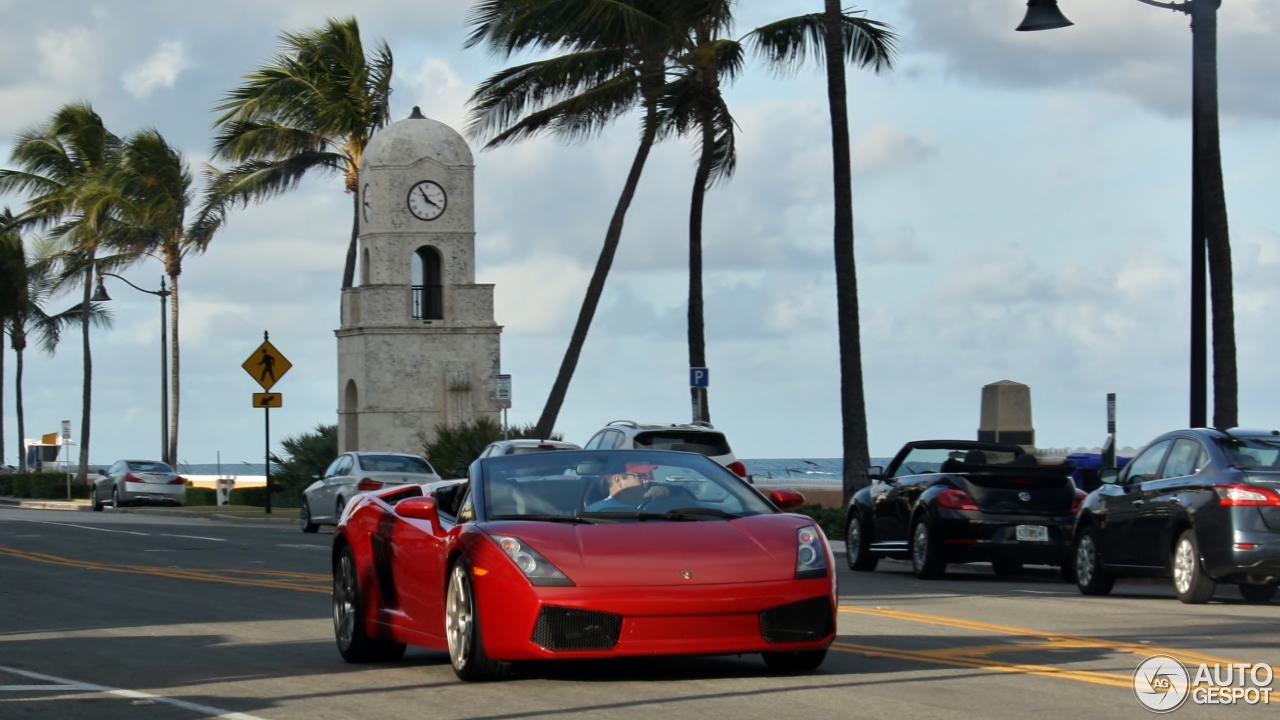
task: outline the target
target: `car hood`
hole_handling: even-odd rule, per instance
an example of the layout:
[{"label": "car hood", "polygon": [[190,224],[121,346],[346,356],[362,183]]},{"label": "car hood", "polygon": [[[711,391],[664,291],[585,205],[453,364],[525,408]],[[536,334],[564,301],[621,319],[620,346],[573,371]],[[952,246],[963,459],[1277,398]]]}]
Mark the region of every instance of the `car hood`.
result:
[{"label": "car hood", "polygon": [[813,522],[804,517],[783,514],[754,516],[731,520],[615,522],[585,525],[529,521],[498,521],[483,523],[486,534],[516,537],[545,557],[580,587],[612,587],[670,585],[704,585],[791,580],[795,578],[797,545],[796,530]]}]

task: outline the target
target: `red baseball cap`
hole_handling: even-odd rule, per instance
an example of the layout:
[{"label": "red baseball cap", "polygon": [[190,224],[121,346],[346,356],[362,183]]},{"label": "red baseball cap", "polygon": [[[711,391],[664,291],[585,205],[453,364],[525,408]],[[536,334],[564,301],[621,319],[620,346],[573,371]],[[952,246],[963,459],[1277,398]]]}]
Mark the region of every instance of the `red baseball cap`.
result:
[{"label": "red baseball cap", "polygon": [[653,464],[635,463],[626,463],[626,471],[632,473],[648,473],[656,469],[657,465]]}]

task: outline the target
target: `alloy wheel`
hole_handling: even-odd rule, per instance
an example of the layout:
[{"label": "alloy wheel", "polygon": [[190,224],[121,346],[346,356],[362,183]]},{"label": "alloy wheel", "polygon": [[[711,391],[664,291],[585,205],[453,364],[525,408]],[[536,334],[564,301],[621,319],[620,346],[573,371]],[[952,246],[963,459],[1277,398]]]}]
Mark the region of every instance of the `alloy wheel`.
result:
[{"label": "alloy wheel", "polygon": [[461,669],[467,666],[469,658],[473,619],[473,608],[469,579],[463,566],[459,564],[454,566],[448,592],[446,606],[446,633],[451,661],[455,669]]},{"label": "alloy wheel", "polygon": [[1176,590],[1182,594],[1190,593],[1196,567],[1195,551],[1191,543],[1187,538],[1183,538],[1179,542],[1175,552],[1174,565],[1174,582]]},{"label": "alloy wheel", "polygon": [[912,554],[914,567],[918,573],[925,566],[927,559],[929,538],[927,524],[923,521],[918,523],[913,537]]},{"label": "alloy wheel", "polygon": [[1094,575],[1096,558],[1094,550],[1093,537],[1087,534],[1078,541],[1076,556],[1076,571],[1079,584],[1087,586],[1092,582]]},{"label": "alloy wheel", "polygon": [[357,580],[352,561],[350,556],[345,554],[340,558],[339,569],[339,575],[335,585],[334,600],[334,619],[338,641],[341,647],[346,648],[351,647],[354,637],[357,612],[356,607]]}]

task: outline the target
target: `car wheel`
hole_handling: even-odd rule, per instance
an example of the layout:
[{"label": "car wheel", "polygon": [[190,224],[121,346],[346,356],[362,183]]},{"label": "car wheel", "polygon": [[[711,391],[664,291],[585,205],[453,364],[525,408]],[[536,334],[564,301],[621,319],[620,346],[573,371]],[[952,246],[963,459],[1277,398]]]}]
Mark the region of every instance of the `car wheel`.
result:
[{"label": "car wheel", "polygon": [[930,525],[927,519],[921,518],[915,525],[912,532],[911,554],[913,569],[919,579],[933,579],[941,577],[945,571],[946,564],[940,556],[939,549]]},{"label": "car wheel", "polygon": [[1187,604],[1201,604],[1207,602],[1213,596],[1217,583],[1205,574],[1201,565],[1194,531],[1189,529],[1183,532],[1176,543],[1173,555],[1174,588],[1179,600]]},{"label": "car wheel", "polygon": [[1238,586],[1241,594],[1247,603],[1266,604],[1272,601],[1277,593],[1278,588],[1277,584],[1259,585],[1242,584]]},{"label": "car wheel", "polygon": [[122,506],[119,489],[118,486],[113,488],[112,493],[112,507],[119,510]]},{"label": "car wheel", "polygon": [[344,660],[349,663],[391,662],[401,659],[405,651],[406,644],[368,637],[365,620],[366,616],[363,594],[360,587],[359,576],[354,554],[349,546],[343,548],[334,567],[333,612],[335,635],[339,651]]},{"label": "car wheel", "polygon": [[1083,529],[1076,540],[1075,549],[1074,568],[1077,586],[1083,595],[1105,595],[1111,592],[1116,577],[1104,571],[1096,530],[1090,527]]},{"label": "car wheel", "polygon": [[319,525],[312,522],[309,507],[309,502],[304,499],[299,510],[300,525],[302,533],[317,533]]},{"label": "car wheel", "polygon": [[102,512],[104,505],[99,499],[96,485],[91,485],[90,488],[92,510],[96,512]]},{"label": "car wheel", "polygon": [[1019,575],[1023,570],[1023,563],[1003,558],[996,558],[991,562],[994,573],[998,576],[1007,577]]},{"label": "car wheel", "polygon": [[878,558],[870,553],[870,537],[865,531],[861,517],[856,508],[850,508],[848,515],[848,524],[846,528],[846,555],[849,568],[856,571],[874,571],[878,563]]},{"label": "car wheel", "polygon": [[346,502],[342,497],[338,497],[336,502],[334,518],[334,523],[337,524],[340,520],[345,509]]},{"label": "car wheel", "polygon": [[793,652],[762,652],[762,658],[771,671],[781,673],[811,672],[821,665],[827,655],[827,649],[822,650]]},{"label": "car wheel", "polygon": [[484,649],[470,571],[465,562],[460,560],[451,567],[445,607],[445,628],[451,664],[456,675],[464,681],[486,681],[498,679],[503,669],[502,664],[489,658]]}]

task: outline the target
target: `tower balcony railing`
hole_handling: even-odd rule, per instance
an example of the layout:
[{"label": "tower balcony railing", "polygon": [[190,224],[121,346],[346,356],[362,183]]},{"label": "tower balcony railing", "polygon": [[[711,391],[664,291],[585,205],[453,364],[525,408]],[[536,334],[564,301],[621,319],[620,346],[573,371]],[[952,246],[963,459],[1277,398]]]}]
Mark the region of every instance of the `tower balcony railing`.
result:
[{"label": "tower balcony railing", "polygon": [[412,318],[418,320],[438,320],[443,319],[443,287],[439,285],[414,285],[412,289]]}]

